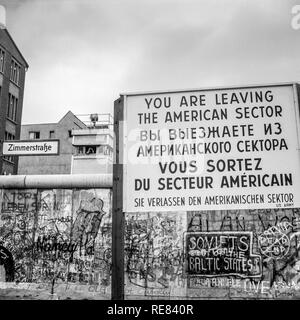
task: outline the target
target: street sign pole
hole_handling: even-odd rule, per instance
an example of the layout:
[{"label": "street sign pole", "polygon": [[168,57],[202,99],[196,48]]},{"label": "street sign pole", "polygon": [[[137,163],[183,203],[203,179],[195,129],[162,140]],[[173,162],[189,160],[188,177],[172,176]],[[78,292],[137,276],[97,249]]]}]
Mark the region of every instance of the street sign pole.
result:
[{"label": "street sign pole", "polygon": [[123,209],[123,135],[124,105],[123,96],[115,101],[114,106],[114,140],[115,144],[114,151],[115,149],[113,171],[113,197],[112,220],[112,292],[111,294],[112,300],[124,300],[124,237],[125,219]]}]

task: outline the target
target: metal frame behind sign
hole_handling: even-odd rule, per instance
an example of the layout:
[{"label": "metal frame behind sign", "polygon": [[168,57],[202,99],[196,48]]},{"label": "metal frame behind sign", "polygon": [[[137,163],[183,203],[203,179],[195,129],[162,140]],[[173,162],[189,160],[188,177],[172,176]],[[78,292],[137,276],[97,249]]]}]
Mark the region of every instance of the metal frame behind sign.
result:
[{"label": "metal frame behind sign", "polygon": [[112,219],[112,281],[111,294],[112,300],[124,300],[124,239],[125,219],[123,209],[123,146],[124,104],[124,97],[122,96],[114,102],[114,148],[113,181],[113,196]]},{"label": "metal frame behind sign", "polygon": [[294,93],[294,97],[295,115],[297,131],[298,150],[299,152],[300,150],[300,84],[296,83],[293,84]]}]

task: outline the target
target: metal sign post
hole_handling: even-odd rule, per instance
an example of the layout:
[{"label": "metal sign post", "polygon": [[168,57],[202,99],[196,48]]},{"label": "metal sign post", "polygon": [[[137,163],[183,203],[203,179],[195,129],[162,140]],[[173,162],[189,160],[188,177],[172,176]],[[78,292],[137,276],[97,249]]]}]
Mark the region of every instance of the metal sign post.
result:
[{"label": "metal sign post", "polygon": [[123,209],[123,151],[122,153],[123,145],[123,130],[124,108],[124,103],[123,96],[114,102],[114,130],[115,138],[114,136],[115,147],[113,171],[113,197],[112,220],[112,295],[111,293],[112,300],[124,300],[124,231],[125,225],[124,221],[125,219]]}]

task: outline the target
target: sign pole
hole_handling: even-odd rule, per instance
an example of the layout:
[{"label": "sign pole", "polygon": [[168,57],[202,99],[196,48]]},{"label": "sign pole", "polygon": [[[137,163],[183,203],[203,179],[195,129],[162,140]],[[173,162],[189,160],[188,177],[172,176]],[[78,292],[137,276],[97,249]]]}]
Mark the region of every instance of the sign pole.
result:
[{"label": "sign pole", "polygon": [[122,131],[124,116],[124,100],[122,96],[114,102],[114,133],[115,149],[113,171],[113,197],[112,220],[112,291],[111,296],[112,300],[124,300],[124,235],[125,221],[123,209],[123,161],[122,157],[123,139]]}]

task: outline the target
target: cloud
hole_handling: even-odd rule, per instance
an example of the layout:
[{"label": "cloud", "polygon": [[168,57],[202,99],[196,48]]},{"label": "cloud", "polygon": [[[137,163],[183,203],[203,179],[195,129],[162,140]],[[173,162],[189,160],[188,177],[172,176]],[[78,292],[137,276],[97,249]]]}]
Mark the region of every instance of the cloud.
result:
[{"label": "cloud", "polygon": [[121,92],[193,88],[211,86],[288,81],[299,80],[300,31],[296,31],[291,28],[291,9],[298,1],[275,0],[253,1],[238,0],[187,0],[183,1],[169,0],[100,0],[23,0],[21,1],[4,1],[7,7],[7,24],[10,32],[30,65],[26,79],[23,119],[24,123],[58,121],[69,109],[76,113],[112,112],[113,102]]}]

